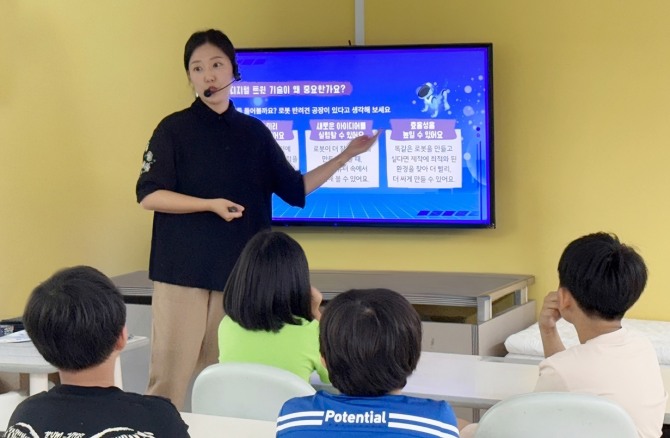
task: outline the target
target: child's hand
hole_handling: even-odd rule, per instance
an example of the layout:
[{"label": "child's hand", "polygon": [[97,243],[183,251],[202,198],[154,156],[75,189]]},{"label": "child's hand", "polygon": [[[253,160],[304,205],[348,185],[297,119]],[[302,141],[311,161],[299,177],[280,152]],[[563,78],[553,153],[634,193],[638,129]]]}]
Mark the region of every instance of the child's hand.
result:
[{"label": "child's hand", "polygon": [[539,329],[546,331],[555,329],[557,321],[561,319],[561,315],[559,310],[558,295],[557,291],[549,292],[544,299],[543,305],[538,320]]},{"label": "child's hand", "polygon": [[320,321],[321,315],[320,307],[323,299],[322,293],[316,288],[312,286],[311,289],[311,310],[313,318]]}]

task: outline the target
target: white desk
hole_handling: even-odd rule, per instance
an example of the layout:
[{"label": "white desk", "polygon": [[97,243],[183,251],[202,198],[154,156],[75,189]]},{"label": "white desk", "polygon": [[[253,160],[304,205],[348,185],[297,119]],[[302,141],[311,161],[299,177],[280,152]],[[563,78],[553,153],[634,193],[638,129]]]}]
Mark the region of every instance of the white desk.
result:
[{"label": "white desk", "polygon": [[[512,396],[533,391],[539,374],[538,364],[531,364],[508,362],[503,358],[462,355],[443,353],[423,352],[416,370],[410,377],[407,384],[403,390],[403,394],[446,401],[453,405],[477,409],[488,409],[498,402]],[[664,384],[667,392],[670,393],[670,367],[661,367]],[[664,423],[670,424],[670,400],[667,401]]]},{"label": "white desk", "polygon": [[210,438],[216,436],[220,436],[240,438],[252,438],[275,437],[276,431],[276,422],[225,417],[188,413],[181,413],[182,418],[189,427],[188,432],[192,438]]},{"label": "white desk", "polygon": [[[424,306],[424,311],[436,313],[423,322],[423,335],[422,350],[430,351],[495,356],[505,354],[503,343],[508,336],[524,329],[536,321],[536,303],[528,300],[528,288],[534,281],[534,277],[529,275],[391,271],[366,271],[310,270],[311,283],[322,292],[325,300],[330,300],[343,291],[353,288],[388,288],[396,291],[407,298],[412,304]],[[140,309],[151,302],[153,283],[149,280],[147,271],[137,271],[111,278],[120,290],[128,307],[128,323],[134,333],[149,336],[151,324],[151,309]],[[494,312],[493,301],[510,302]],[[138,327],[146,327],[144,332],[138,331]],[[510,300],[498,300],[509,295]],[[446,316],[454,312],[453,318]]]},{"label": "white desk", "polygon": [[[19,343],[0,343],[0,371],[27,374],[29,374],[29,395],[33,395],[48,390],[48,374],[57,372],[57,369],[46,361],[39,353],[31,342],[23,342]],[[128,342],[124,351],[132,350],[147,345],[150,341],[145,337],[134,336],[128,340]],[[122,388],[122,381],[120,360],[118,357],[115,364],[115,386]]]}]

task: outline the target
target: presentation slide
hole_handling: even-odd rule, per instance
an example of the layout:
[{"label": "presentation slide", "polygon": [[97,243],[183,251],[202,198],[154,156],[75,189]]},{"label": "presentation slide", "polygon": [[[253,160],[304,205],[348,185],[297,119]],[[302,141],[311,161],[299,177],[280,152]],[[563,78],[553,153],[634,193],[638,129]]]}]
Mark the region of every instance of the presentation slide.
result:
[{"label": "presentation slide", "polygon": [[291,207],[275,196],[273,203],[273,222],[279,224],[326,225],[441,226],[493,227],[493,212],[491,120],[491,45],[449,46],[356,47],[308,49],[250,49],[238,51],[238,61],[243,80],[231,86],[231,97],[239,111],[261,119],[269,129],[292,165],[304,173],[339,155],[353,138],[383,131],[375,145],[367,152],[352,159],[329,179],[324,185],[309,195],[305,209]]}]

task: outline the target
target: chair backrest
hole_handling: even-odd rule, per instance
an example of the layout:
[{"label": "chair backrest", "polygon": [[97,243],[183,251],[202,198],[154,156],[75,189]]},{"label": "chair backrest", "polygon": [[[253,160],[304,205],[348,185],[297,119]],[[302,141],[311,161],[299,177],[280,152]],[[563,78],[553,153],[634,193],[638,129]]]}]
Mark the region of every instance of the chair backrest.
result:
[{"label": "chair backrest", "polygon": [[27,398],[27,395],[25,393],[18,391],[11,391],[6,393],[0,394],[0,432],[5,431],[8,425],[10,418],[13,413],[15,409],[21,402]]},{"label": "chair backrest", "polygon": [[209,366],[199,374],[194,383],[192,394],[192,413],[262,420],[275,421],[284,402],[292,398],[315,394],[315,389],[308,383],[298,376],[288,371],[270,366],[250,363],[222,363]]},{"label": "chair backrest", "polygon": [[638,435],[633,421],[626,411],[616,403],[595,395],[564,392],[539,392],[512,397],[496,404],[484,414],[480,421],[475,434],[475,438],[528,438],[532,437],[553,438],[592,438],[596,437],[619,438],[637,438]]}]

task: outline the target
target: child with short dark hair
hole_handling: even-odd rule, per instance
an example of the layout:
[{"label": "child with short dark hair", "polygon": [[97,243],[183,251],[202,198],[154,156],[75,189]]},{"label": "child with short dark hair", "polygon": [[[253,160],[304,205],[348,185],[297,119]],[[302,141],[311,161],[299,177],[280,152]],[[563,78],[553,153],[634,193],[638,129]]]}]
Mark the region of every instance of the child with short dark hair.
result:
[{"label": "child with short dark hair", "polygon": [[[638,300],[646,285],[647,269],[643,259],[634,249],[620,242],[616,235],[601,232],[579,237],[566,247],[558,263],[559,289],[546,295],[538,322],[546,358],[540,365],[540,376],[535,391],[562,391],[590,393],[605,397],[619,404],[629,413],[635,423],[641,438],[656,438],[661,436],[667,396],[665,392],[657,356],[651,343],[648,339],[630,332],[620,323],[626,312]],[[565,350],[555,324],[561,317],[574,325],[581,344]]]},{"label": "child with short dark hair", "polygon": [[335,395],[320,391],[313,396],[291,399],[284,404],[277,422],[277,436],[283,438],[305,438],[330,436],[367,437],[371,434],[416,437],[439,436],[459,436],[456,417],[450,406],[445,402],[400,395],[401,390],[416,367],[420,357],[422,330],[420,317],[408,301],[398,293],[385,289],[350,290],[337,296],[326,305],[321,321],[320,338],[320,350],[334,387],[343,394]]},{"label": "child with short dark hair", "polygon": [[114,386],[114,363],[127,341],[126,310],[121,293],[106,276],[94,268],[80,266],[59,271],[34,289],[24,311],[23,322],[32,342],[46,361],[59,369],[61,384],[48,391],[29,397],[18,406],[11,417],[6,436],[104,436],[112,432],[126,436],[155,436],[188,437],[187,426],[174,406],[165,398],[128,393]]},{"label": "child with short dark hair", "polygon": [[308,381],[315,370],[323,383],[328,381],[328,374],[320,359],[318,341],[321,293],[310,284],[309,269],[306,256],[299,243],[283,232],[263,231],[254,236],[246,245],[232,271],[224,291],[224,308],[226,315],[221,321],[218,332],[219,362],[243,362],[258,363],[284,369]]}]

